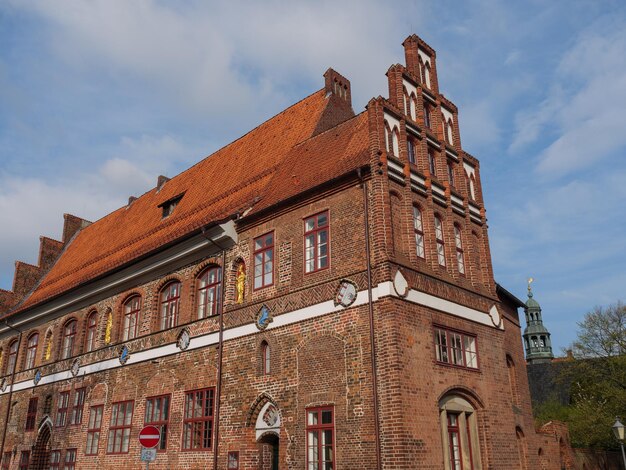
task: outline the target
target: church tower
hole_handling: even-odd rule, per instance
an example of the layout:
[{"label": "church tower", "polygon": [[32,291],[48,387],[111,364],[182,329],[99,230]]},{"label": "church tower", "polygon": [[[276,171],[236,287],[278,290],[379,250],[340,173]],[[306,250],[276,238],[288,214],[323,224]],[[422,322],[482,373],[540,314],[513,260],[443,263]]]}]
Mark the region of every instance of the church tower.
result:
[{"label": "church tower", "polygon": [[542,319],[541,308],[538,302],[533,298],[533,294],[531,289],[532,277],[528,284],[528,299],[525,305],[526,327],[523,334],[527,361],[529,364],[549,362],[554,358],[551,345],[550,334],[546,327],[543,324]]}]

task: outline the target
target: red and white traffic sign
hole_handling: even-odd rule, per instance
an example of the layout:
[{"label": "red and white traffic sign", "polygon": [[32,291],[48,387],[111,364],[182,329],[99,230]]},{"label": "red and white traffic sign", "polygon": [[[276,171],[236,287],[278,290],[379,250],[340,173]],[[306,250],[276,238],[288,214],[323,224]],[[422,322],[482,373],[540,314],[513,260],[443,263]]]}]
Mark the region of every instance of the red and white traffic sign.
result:
[{"label": "red and white traffic sign", "polygon": [[140,431],[139,436],[139,440],[141,445],[146,448],[153,448],[157,446],[160,440],[160,432],[158,428],[151,425],[147,425]]}]

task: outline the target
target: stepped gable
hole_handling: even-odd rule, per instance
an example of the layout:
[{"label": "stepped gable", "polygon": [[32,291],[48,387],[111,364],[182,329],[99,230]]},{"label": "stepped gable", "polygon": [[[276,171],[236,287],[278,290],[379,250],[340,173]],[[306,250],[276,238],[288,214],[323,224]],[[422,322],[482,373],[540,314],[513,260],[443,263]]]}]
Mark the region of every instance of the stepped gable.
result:
[{"label": "stepped gable", "polygon": [[[229,144],[182,173],[143,195],[129,205],[115,211],[81,230],[66,248],[59,259],[28,298],[8,315],[18,313],[123,266],[144,255],[151,253],[164,245],[186,237],[209,223],[223,221],[239,211],[249,208],[255,199],[261,198],[278,167],[295,145],[308,139],[317,131],[322,118],[330,125],[328,116],[336,114],[330,109],[335,101],[325,90],[321,89],[275,116],[237,140]],[[162,218],[162,203],[183,195],[173,213],[166,218]],[[338,113],[335,125],[346,118],[345,113]]]},{"label": "stepped gable", "polygon": [[369,150],[368,117],[366,111],[329,130],[303,142],[292,148],[277,171],[273,175],[264,198],[253,208],[249,215],[256,214],[287,199],[314,188],[322,184],[342,176],[360,167],[369,163]]}]

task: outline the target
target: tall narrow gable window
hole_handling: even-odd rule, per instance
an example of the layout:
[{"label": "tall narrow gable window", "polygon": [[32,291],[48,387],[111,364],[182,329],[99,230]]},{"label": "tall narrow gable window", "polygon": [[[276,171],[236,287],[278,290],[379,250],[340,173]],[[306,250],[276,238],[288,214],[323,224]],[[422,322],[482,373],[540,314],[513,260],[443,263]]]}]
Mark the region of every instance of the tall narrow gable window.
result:
[{"label": "tall narrow gable window", "polygon": [[186,393],[183,426],[183,450],[210,450],[212,446],[213,426],[214,388],[207,388]]},{"label": "tall narrow gable window", "polygon": [[418,206],[413,206],[413,224],[415,240],[416,249],[416,253],[420,258],[425,258],[424,239],[423,227],[422,220],[422,213]]},{"label": "tall narrow gable window", "polygon": [[407,147],[408,159],[409,163],[414,164],[416,164],[415,146],[412,140],[408,138],[407,143]]},{"label": "tall narrow gable window", "polygon": [[457,261],[457,266],[460,274],[465,274],[465,267],[464,254],[460,227],[456,223],[454,226],[455,241],[455,245]]},{"label": "tall narrow gable window", "polygon": [[263,367],[263,375],[269,375],[271,371],[271,361],[270,348],[269,344],[264,340],[261,345],[261,356]]},{"label": "tall narrow gable window", "polygon": [[440,216],[435,216],[435,226],[436,246],[437,250],[438,262],[440,266],[446,266],[445,253],[445,246],[443,230],[442,222]]},{"label": "tall narrow gable window", "polygon": [[9,346],[9,352],[7,366],[7,374],[12,374],[15,369],[17,359],[18,345],[18,341],[14,340]]},{"label": "tall narrow gable window", "polygon": [[107,453],[112,454],[128,453],[132,420],[134,401],[117,402],[112,405],[111,416],[107,446]]},{"label": "tall narrow gable window", "polygon": [[74,318],[66,323],[63,329],[63,335],[62,352],[61,356],[63,360],[71,357],[74,355],[74,348],[77,330],[77,322]]},{"label": "tall narrow gable window", "polygon": [[306,274],[328,268],[329,258],[329,223],[328,212],[325,211],[306,219],[304,223],[305,270]]},{"label": "tall narrow gable window", "polygon": [[198,292],[198,319],[200,319],[217,314],[219,312],[219,308],[221,295],[221,267],[210,267],[204,271],[198,278],[197,284]]},{"label": "tall narrow gable window", "polygon": [[431,178],[434,177],[436,178],[436,172],[435,157],[434,150],[433,150],[429,147],[427,152],[428,158],[428,167]]},{"label": "tall narrow gable window", "polygon": [[181,283],[177,281],[168,283],[161,291],[160,296],[160,328],[162,330],[175,327],[178,323],[178,319],[180,300],[180,295]]},{"label": "tall narrow gable window", "polygon": [[86,344],[85,342],[85,352],[89,352],[94,350],[96,345],[97,329],[97,312],[94,311],[90,313],[87,319]]},{"label": "tall narrow gable window", "polygon": [[254,239],[254,288],[257,289],[273,285],[274,261],[274,233],[270,232],[258,238]]},{"label": "tall narrow gable window", "polygon": [[126,301],[123,308],[124,314],[124,319],[123,340],[126,341],[134,338],[137,336],[138,330],[139,317],[141,306],[141,297],[136,295]]},{"label": "tall narrow gable window", "polygon": [[32,369],[35,365],[39,337],[39,333],[35,332],[28,337],[27,348],[26,365],[26,369]]},{"label": "tall narrow gable window", "polygon": [[31,397],[29,400],[26,420],[25,427],[25,431],[32,431],[35,429],[37,412],[38,401],[38,397]]}]

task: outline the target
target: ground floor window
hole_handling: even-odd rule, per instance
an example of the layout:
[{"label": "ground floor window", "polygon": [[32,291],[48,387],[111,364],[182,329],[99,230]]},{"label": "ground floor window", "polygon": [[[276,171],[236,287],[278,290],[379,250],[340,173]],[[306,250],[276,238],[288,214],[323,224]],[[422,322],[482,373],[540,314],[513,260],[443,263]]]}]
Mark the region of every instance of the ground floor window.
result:
[{"label": "ground floor window", "polygon": [[30,462],[30,452],[28,451],[22,451],[21,454],[19,465],[19,470],[28,470]]},{"label": "ground floor window", "polygon": [[130,435],[131,429],[134,401],[124,401],[126,402],[113,403],[112,408],[107,447],[107,453],[127,453],[129,448]]},{"label": "ground floor window", "polygon": [[306,429],[307,437],[307,470],[332,470],[335,468],[334,451],[334,412],[333,407],[321,407],[306,409],[307,421]]},{"label": "ground floor window", "polygon": [[98,451],[102,420],[103,410],[103,405],[99,405],[91,407],[89,417],[87,433],[87,440],[86,444],[85,455],[97,455]]},{"label": "ground floor window", "polygon": [[446,397],[440,401],[440,412],[445,470],[481,470],[480,449],[478,436],[477,413],[473,406],[465,399],[456,395]]},{"label": "ground floor window", "polygon": [[197,390],[186,393],[184,418],[183,425],[183,450],[209,450],[212,446],[213,416],[214,398],[214,388]]},{"label": "ground floor window", "polygon": [[3,456],[2,457],[2,464],[1,469],[4,470],[9,470],[10,468],[11,454],[10,450],[9,452],[4,452]]},{"label": "ground floor window", "polygon": [[76,456],[76,449],[67,449],[65,456],[64,465],[63,470],[75,470]]},{"label": "ground floor window", "polygon": [[49,470],[58,470],[60,467],[61,455],[61,451],[59,450],[53,450],[50,452],[49,459]]},{"label": "ground floor window", "polygon": [[170,395],[165,395],[161,396],[148,398],[146,401],[145,416],[144,424],[148,425],[152,425],[158,428],[160,433],[160,440],[156,450],[166,450],[167,446],[167,430],[169,418]]}]

